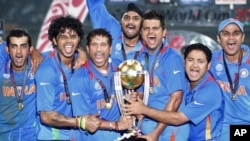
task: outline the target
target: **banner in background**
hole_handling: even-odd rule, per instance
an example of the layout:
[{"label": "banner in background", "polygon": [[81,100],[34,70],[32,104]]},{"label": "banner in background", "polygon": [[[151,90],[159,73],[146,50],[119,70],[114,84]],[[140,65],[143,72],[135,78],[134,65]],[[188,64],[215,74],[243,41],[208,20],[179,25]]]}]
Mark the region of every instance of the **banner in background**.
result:
[{"label": "banner in background", "polygon": [[213,1],[211,0],[179,0],[180,5],[209,5],[213,3]]},{"label": "banner in background", "polygon": [[185,30],[170,30],[168,35],[167,37],[169,45],[182,53],[183,53],[184,50],[186,46],[192,44],[197,43],[201,43],[207,46],[211,51],[215,51],[216,50],[221,49],[221,47],[216,41],[209,37],[203,34],[197,32]]},{"label": "banner in background", "polygon": [[37,47],[39,51],[44,52],[52,50],[52,45],[49,39],[48,38],[48,29],[50,24],[53,19],[59,16],[65,16],[70,14],[71,15],[78,18],[80,21],[84,22],[86,17],[88,13],[87,5],[86,4],[86,0],[53,0],[42,25],[37,41],[37,43],[36,47]]},{"label": "banner in background", "polygon": [[236,5],[243,4],[247,4],[247,0],[215,0],[215,3],[218,4],[224,5],[227,4],[238,4]]}]

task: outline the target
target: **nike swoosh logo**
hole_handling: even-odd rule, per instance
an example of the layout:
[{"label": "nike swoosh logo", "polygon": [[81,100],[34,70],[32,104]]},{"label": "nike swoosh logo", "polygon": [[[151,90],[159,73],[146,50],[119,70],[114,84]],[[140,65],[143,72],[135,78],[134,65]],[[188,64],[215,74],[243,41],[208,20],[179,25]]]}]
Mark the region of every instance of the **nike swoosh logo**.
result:
[{"label": "nike swoosh logo", "polygon": [[176,74],[180,72],[180,70],[175,70],[174,69],[173,74]]},{"label": "nike swoosh logo", "polygon": [[197,105],[205,105],[196,101],[194,101],[194,104]]},{"label": "nike swoosh logo", "polygon": [[72,96],[75,96],[81,94],[79,93],[72,92]]},{"label": "nike swoosh logo", "polygon": [[50,85],[50,83],[40,82],[41,87],[42,86],[46,85]]}]

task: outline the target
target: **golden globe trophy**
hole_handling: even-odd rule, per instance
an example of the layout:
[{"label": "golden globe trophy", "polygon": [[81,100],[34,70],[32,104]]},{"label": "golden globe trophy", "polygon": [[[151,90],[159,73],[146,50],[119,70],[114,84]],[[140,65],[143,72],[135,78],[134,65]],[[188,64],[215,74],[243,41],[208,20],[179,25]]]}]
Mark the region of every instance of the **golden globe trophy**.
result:
[{"label": "golden globe trophy", "polygon": [[[130,59],[131,60],[127,60],[120,64],[118,70],[114,75],[115,89],[117,100],[119,106],[120,112],[122,116],[124,115],[124,111],[122,109],[122,105],[126,103],[123,98],[124,96],[128,98],[130,98],[130,96],[133,91],[144,83],[143,101],[145,105],[147,105],[149,93],[149,75],[147,71],[142,69],[144,68],[143,67],[138,61]],[[135,138],[139,132],[140,130],[141,121],[140,119],[136,125],[135,117],[133,115],[133,121],[134,119],[133,127],[128,131],[130,132],[126,133],[121,137],[116,140],[117,141],[129,141],[130,139],[135,140]]]}]

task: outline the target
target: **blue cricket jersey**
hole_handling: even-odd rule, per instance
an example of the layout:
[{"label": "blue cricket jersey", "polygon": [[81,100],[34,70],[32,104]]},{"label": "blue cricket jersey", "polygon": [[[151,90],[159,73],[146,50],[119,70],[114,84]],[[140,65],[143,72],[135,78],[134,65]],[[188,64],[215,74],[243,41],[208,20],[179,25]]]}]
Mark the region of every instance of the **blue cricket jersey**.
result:
[{"label": "blue cricket jersey", "polygon": [[[124,61],[123,57],[122,48],[123,45],[125,49],[125,45],[123,39],[123,35],[120,23],[118,20],[109,13],[104,3],[105,0],[87,0],[87,4],[89,11],[89,13],[93,27],[94,28],[105,28],[111,34],[113,39],[112,44],[112,49],[111,58],[119,59],[120,61]],[[136,52],[141,50],[143,46],[141,41],[138,41],[138,42],[133,49],[127,52],[126,51],[126,55],[127,59],[133,59],[135,55],[136,57]]]},{"label": "blue cricket jersey", "polygon": [[230,89],[230,85],[227,77],[223,61],[223,50],[215,51],[213,54],[212,62],[210,70],[222,89],[225,103],[224,119],[223,124],[221,139],[223,141],[229,141],[229,126],[230,124],[234,124],[243,125],[250,124],[250,95],[249,97],[250,89],[250,85],[249,87],[250,81],[249,71],[250,69],[250,56],[249,47],[245,45],[240,46],[246,52],[243,56],[241,65],[239,69],[238,68],[238,62],[231,63],[231,62],[226,61],[230,75],[232,79],[233,82],[235,78],[235,74],[238,73],[238,69],[239,71],[239,83],[238,88],[236,94],[236,100],[231,100],[232,94]]},{"label": "blue cricket jersey", "polygon": [[190,129],[189,140],[194,141],[195,141],[218,140],[220,136],[222,125],[223,118],[224,104],[222,95],[222,91],[217,83],[209,73],[207,72],[205,75],[198,84],[196,87],[191,90],[187,89],[185,96],[185,106],[182,106],[180,110],[182,112],[186,115],[191,122],[190,123]]},{"label": "blue cricket jersey", "polygon": [[[120,114],[118,105],[116,100],[114,88],[114,72],[120,63],[120,61],[115,62],[113,59],[109,64],[108,69],[108,76],[104,75],[97,70],[93,63],[89,60],[86,64],[75,72],[71,79],[69,83],[70,92],[72,101],[73,112],[74,116],[79,116],[91,114],[95,114],[100,112],[99,118],[109,121],[118,121],[120,118]],[[113,141],[120,136],[121,136],[119,132],[114,131],[110,130],[97,130],[95,133],[91,134],[87,132],[84,133],[81,140],[88,141],[103,141],[101,140]],[[112,108],[108,110],[104,108],[105,104],[104,93],[102,88],[99,82],[97,81],[98,79],[102,81],[108,93],[111,98]]]},{"label": "blue cricket jersey", "polygon": [[[151,75],[153,67],[153,79],[154,83],[153,87],[154,93],[150,94],[149,97],[148,106],[156,109],[163,110],[167,104],[172,93],[176,91],[184,91],[185,85],[184,65],[183,60],[179,53],[175,50],[173,48],[169,48],[165,42],[164,46],[160,47],[151,54],[148,53],[148,49],[144,47],[144,50],[138,59],[144,68],[148,70]],[[166,141],[171,139],[169,138],[176,138],[178,141],[182,140],[182,134],[179,126],[173,126],[167,125],[166,129],[164,130],[159,138],[159,141]],[[147,134],[153,131],[157,125],[158,121],[154,120],[150,118],[144,117],[141,128],[143,133]],[[161,49],[159,53],[157,52]],[[181,130],[184,131],[186,130]]]},{"label": "blue cricket jersey", "polygon": [[[37,87],[37,109],[38,113],[41,111],[54,111],[69,117],[72,117],[72,105],[67,103],[67,94],[66,96],[64,85],[62,72],[60,70],[59,64],[64,72],[67,80],[69,82],[71,78],[72,74],[72,70],[59,61],[58,56],[58,52],[55,50],[48,55],[40,65],[35,75]],[[74,135],[73,136],[74,130],[73,132],[72,128],[67,127],[63,128],[63,127],[58,128],[43,124],[39,121],[38,134],[38,139],[41,140],[70,140]]]},{"label": "blue cricket jersey", "polygon": [[9,56],[6,51],[5,48],[7,44],[6,45],[6,41],[2,41],[4,42],[0,43],[0,62],[1,66],[3,66],[5,62],[6,62],[9,57]]},{"label": "blue cricket jersey", "polygon": [[[14,80],[16,84],[17,92],[16,94],[12,82],[10,72],[10,66],[11,60],[3,54],[8,54],[1,49],[1,55],[5,56],[4,58],[5,62],[1,68],[0,80],[1,85],[0,102],[0,140],[15,140],[36,141],[36,125],[37,121],[36,106],[36,89],[34,77],[32,73],[30,64],[30,60],[28,57],[28,65],[26,69],[24,69],[20,72],[13,70]],[[22,110],[18,110],[18,103],[16,95],[18,94],[21,95],[22,102],[24,106]],[[4,62],[2,59],[1,62]]]}]

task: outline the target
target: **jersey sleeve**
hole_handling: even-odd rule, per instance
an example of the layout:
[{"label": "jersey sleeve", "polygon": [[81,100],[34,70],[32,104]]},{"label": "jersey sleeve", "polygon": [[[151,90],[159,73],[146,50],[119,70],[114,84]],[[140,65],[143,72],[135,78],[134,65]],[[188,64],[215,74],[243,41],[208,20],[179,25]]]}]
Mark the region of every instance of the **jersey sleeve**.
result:
[{"label": "jersey sleeve", "polygon": [[52,64],[48,63],[50,61],[47,61],[40,64],[38,71],[37,71],[35,76],[37,88],[37,111],[49,111],[53,110],[53,106],[55,98],[56,90],[56,80],[59,80],[56,77],[57,72],[50,66],[54,66]]},{"label": "jersey sleeve", "polygon": [[6,43],[4,40],[1,44],[0,42],[0,62],[2,67],[3,65],[8,58],[8,55],[5,49],[6,45]]},{"label": "jersey sleeve", "polygon": [[89,11],[90,18],[93,26],[93,28],[104,28],[110,32],[112,36],[113,35],[115,34],[111,33],[114,31],[114,27],[120,29],[120,24],[118,20],[110,14],[106,7],[104,3],[104,0],[87,0],[87,4]]},{"label": "jersey sleeve", "polygon": [[196,92],[193,97],[193,99],[190,103],[185,106],[182,107],[180,111],[181,111],[187,116],[189,120],[195,124],[197,124],[208,116],[210,113],[219,108],[222,102],[222,98],[221,91],[219,87],[220,86],[211,85],[209,86],[203,87],[203,88],[197,91]]}]

